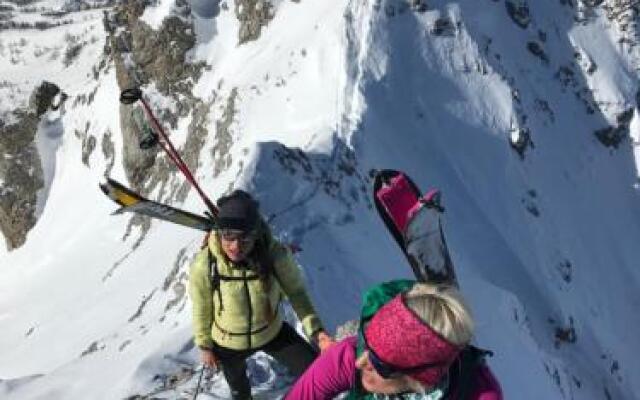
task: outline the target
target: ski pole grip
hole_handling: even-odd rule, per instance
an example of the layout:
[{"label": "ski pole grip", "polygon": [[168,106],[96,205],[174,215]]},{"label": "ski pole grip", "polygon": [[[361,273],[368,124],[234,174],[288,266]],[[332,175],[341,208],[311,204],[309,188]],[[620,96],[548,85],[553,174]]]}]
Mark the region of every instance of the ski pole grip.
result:
[{"label": "ski pole grip", "polygon": [[130,88],[122,91],[120,95],[120,102],[127,105],[132,104],[136,102],[142,98],[142,93],[141,89],[137,88]]}]

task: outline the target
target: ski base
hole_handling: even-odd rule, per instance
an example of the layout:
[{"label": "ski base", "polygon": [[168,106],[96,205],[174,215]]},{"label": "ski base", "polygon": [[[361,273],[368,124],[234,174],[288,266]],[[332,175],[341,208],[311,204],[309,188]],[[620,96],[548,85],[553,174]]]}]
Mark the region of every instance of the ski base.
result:
[{"label": "ski base", "polygon": [[121,214],[125,212],[132,212],[195,229],[208,232],[215,228],[215,222],[213,219],[176,208],[151,200],[147,199],[121,184],[113,179],[107,178],[106,182],[100,184],[100,187],[104,194],[121,207],[112,214],[114,215]]}]

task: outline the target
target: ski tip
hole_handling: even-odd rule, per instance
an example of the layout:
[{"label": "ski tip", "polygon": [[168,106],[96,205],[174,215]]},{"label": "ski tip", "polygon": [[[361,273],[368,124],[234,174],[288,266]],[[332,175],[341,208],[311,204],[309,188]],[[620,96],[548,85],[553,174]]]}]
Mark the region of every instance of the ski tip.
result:
[{"label": "ski tip", "polygon": [[106,181],[102,181],[99,183],[99,187],[100,189],[106,196],[111,197],[111,191],[109,187],[108,181],[104,180]]},{"label": "ski tip", "polygon": [[120,215],[124,213],[125,211],[129,211],[125,208],[127,207],[121,207],[111,213],[112,216]]}]

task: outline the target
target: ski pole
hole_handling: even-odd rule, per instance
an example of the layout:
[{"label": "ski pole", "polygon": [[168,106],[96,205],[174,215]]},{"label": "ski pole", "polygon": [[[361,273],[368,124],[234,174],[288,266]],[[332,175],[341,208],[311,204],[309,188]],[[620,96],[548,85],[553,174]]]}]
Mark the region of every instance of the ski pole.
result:
[{"label": "ski pole", "polygon": [[141,89],[137,88],[126,89],[121,92],[120,101],[125,104],[132,104],[139,100],[154,130],[160,137],[159,143],[169,157],[183,174],[187,180],[195,189],[213,216],[217,216],[217,209],[198,184],[193,175],[186,164],[182,159],[162,127],[156,118],[147,102],[144,98]]},{"label": "ski pole", "polygon": [[196,400],[199,392],[204,372],[206,368],[207,367],[203,364],[200,372],[198,381],[195,392],[194,393],[193,400]]}]

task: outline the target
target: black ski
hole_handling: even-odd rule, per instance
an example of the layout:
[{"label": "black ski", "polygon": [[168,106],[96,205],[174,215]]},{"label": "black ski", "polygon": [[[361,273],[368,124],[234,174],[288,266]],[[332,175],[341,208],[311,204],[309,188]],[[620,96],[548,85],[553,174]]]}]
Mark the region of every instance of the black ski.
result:
[{"label": "black ski", "polygon": [[215,228],[215,221],[211,218],[189,212],[147,199],[116,181],[112,179],[108,178],[106,182],[99,184],[102,192],[121,207],[112,214],[115,215],[125,212],[133,212],[180,225],[208,232]]},{"label": "black ski", "polygon": [[382,220],[406,257],[417,280],[428,282],[458,284],[441,225],[440,216],[444,210],[440,204],[440,191],[432,190],[423,196],[417,185],[405,174],[399,171],[391,170],[379,170],[374,177],[373,197],[376,208]]}]

